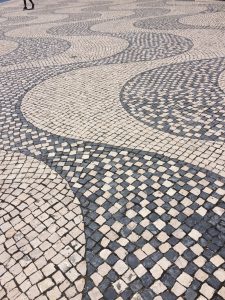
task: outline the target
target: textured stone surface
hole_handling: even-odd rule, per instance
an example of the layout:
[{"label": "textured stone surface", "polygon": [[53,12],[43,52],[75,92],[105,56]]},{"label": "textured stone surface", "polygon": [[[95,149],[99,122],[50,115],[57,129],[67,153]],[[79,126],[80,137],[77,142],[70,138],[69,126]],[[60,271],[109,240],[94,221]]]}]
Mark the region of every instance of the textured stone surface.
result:
[{"label": "textured stone surface", "polygon": [[224,35],[225,4],[221,2],[117,0],[99,1],[37,1],[34,11],[22,11],[17,1],[12,0],[0,4],[0,233],[0,299],[18,300],[33,299],[137,300],[166,299],[225,299],[225,142],[225,48]]}]

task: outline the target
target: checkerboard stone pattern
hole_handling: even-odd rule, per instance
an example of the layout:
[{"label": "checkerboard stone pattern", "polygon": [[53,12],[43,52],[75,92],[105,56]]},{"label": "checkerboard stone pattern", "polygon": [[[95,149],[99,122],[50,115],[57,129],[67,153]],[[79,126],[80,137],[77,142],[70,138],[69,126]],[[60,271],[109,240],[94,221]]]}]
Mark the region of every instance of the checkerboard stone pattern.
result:
[{"label": "checkerboard stone pattern", "polygon": [[[90,1],[37,1],[34,11],[21,11],[21,4],[14,0],[0,4],[0,108],[0,300],[55,300],[59,299],[86,300],[148,300],[155,299],[220,300],[225,299],[225,175],[224,137],[225,125],[225,80],[224,45],[215,45],[213,52],[210,38],[206,38],[209,31],[220,39],[225,29],[225,3],[214,1],[201,2],[189,1],[124,0]],[[98,110],[92,111],[99,127],[92,130],[93,140],[84,139],[87,121],[78,113],[71,115],[75,100],[100,101],[104,98],[103,112],[107,113],[105,101],[111,102],[111,95],[95,73],[111,67],[112,73],[110,81],[114,79],[115,69],[122,73],[126,65],[128,70],[126,79],[115,91],[117,108],[111,112],[110,118],[115,120],[118,107],[134,131],[133,135],[122,136],[123,128],[116,125],[113,131],[102,125]],[[92,90],[84,90],[87,85],[76,82],[76,73],[83,69],[84,82],[100,80],[92,84]],[[72,136],[67,121],[63,116],[81,123],[83,132],[78,134],[74,125]],[[147,149],[141,144],[135,145],[136,138],[145,140],[150,136],[154,137],[154,151],[150,141]],[[207,42],[203,52],[196,45],[196,38],[202,35]],[[164,136],[171,137],[177,144],[169,153]],[[51,80],[58,82],[57,87],[49,83],[49,93],[43,97],[42,84],[47,85]],[[62,115],[51,116],[60,100]],[[74,75],[64,84],[58,81],[71,71]],[[180,146],[180,139],[192,143],[192,147],[186,148]],[[96,85],[103,89],[99,100],[96,96]],[[136,123],[148,129],[140,134],[136,127]],[[103,139],[110,132],[111,138],[111,144]],[[103,41],[101,47],[90,47],[90,40],[93,45]],[[70,99],[76,95],[78,99]]]},{"label": "checkerboard stone pattern", "polygon": [[[2,57],[0,63],[1,66],[5,66],[26,61],[28,61],[36,59],[42,59],[67,50],[70,46],[69,42],[63,40],[57,39],[38,38],[34,39],[30,38],[28,39],[20,38],[16,38],[15,40],[20,46],[13,51]],[[14,41],[14,39],[9,39],[13,41]]]},{"label": "checkerboard stone pattern", "polygon": [[134,294],[138,293],[142,299],[154,299],[159,293],[164,300],[168,297],[175,299],[180,296],[190,299],[195,299],[201,290],[203,295],[207,286],[214,297],[219,296],[215,290],[222,288],[224,281],[224,266],[225,261],[224,244],[224,232],[222,215],[224,215],[224,180],[212,174],[206,175],[205,171],[197,168],[156,155],[152,156],[124,151],[105,151],[104,155],[94,156],[80,175],[81,179],[76,184],[82,186],[79,192],[84,214],[84,220],[88,227],[86,232],[87,242],[87,248],[86,257],[88,266],[85,299],[117,299],[118,295],[123,299],[131,299]]},{"label": "checkerboard stone pattern", "polygon": [[[171,65],[148,71],[142,73],[133,78],[125,84],[121,97],[121,101],[128,112],[134,117],[148,125],[157,127],[161,130],[175,134],[199,139],[224,140],[225,134],[225,116],[224,93],[218,84],[218,80],[220,73],[224,71],[225,65],[223,59],[214,59],[210,60],[203,60]],[[212,101],[216,104],[212,107]]]},{"label": "checkerboard stone pattern", "polygon": [[0,194],[1,202],[1,217],[0,221],[1,227],[0,237],[1,287],[0,295],[1,299],[40,299],[44,298],[55,299],[63,298],[63,294],[72,299],[76,294],[76,299],[81,299],[81,293],[84,287],[86,270],[86,262],[84,258],[85,250],[84,224],[78,199],[75,198],[66,181],[44,164],[38,161],[17,153],[1,152],[2,159],[0,169],[1,190]]}]

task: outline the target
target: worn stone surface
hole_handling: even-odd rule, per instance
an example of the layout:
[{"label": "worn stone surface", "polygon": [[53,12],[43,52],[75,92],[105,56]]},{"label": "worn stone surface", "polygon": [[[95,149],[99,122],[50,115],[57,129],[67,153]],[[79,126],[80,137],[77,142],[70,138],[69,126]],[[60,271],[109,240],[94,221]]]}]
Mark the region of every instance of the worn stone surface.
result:
[{"label": "worn stone surface", "polygon": [[217,1],[198,2],[192,1],[121,0],[91,1],[38,1],[34,10],[22,11],[22,3],[12,0],[0,4],[0,205],[0,299],[51,299],[133,300],[168,299],[225,299],[225,107],[225,3]]}]

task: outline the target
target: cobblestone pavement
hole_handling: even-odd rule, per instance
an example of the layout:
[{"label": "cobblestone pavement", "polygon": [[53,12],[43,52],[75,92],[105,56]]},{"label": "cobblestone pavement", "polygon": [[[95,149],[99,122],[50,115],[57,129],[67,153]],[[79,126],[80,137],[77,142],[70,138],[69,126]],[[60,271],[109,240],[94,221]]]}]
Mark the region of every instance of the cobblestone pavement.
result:
[{"label": "cobblestone pavement", "polygon": [[225,1],[139,0],[37,0],[35,10],[22,11],[22,1],[10,0],[0,4],[0,231],[0,300],[48,299],[121,300],[225,299]]}]

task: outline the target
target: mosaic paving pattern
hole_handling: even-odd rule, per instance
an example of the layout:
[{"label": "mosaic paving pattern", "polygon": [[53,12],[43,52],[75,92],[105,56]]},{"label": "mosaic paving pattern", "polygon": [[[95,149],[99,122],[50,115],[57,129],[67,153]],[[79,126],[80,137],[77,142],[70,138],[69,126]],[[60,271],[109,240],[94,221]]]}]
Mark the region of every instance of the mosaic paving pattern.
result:
[{"label": "mosaic paving pattern", "polygon": [[171,29],[169,30],[179,29],[183,30],[188,29],[192,29],[196,28],[197,29],[202,27],[200,26],[194,26],[180,23],[179,20],[181,17],[182,16],[178,16],[174,15],[175,16],[168,16],[155,18],[154,20],[152,19],[146,19],[138,21],[134,23],[134,26],[145,29],[149,29],[166,30]]},{"label": "mosaic paving pattern", "polygon": [[[152,33],[129,33],[125,34],[111,34],[110,36],[121,38],[127,41],[129,45],[126,49],[117,55],[113,57],[109,57],[107,63],[113,63],[113,61],[119,62],[119,63],[135,61],[144,61],[162,58],[179,54],[188,50],[192,47],[192,42],[188,39],[183,38],[176,35]],[[56,34],[56,30],[59,35],[96,35],[96,33],[88,29],[89,28],[82,27],[83,25],[87,26],[87,23],[78,23],[74,26],[72,25],[62,25],[59,29],[54,28],[48,31],[48,32]]]},{"label": "mosaic paving pattern", "polygon": [[[13,23],[17,23],[24,22],[36,19],[36,17],[32,16],[17,16],[13,17],[8,17],[6,21],[4,21],[10,24]],[[5,25],[4,23],[3,25]]]},{"label": "mosaic paving pattern", "polygon": [[133,10],[135,11],[134,18],[154,16],[166,14],[170,12],[170,9],[161,8],[155,7],[157,8],[145,8]]},{"label": "mosaic paving pattern", "polygon": [[217,60],[213,59],[211,60],[204,60],[185,63],[178,65],[171,65],[154,70],[145,72],[135,77],[124,86],[121,96],[121,100],[124,106],[134,117],[150,126],[155,126],[170,133],[195,138],[218,140],[225,138],[225,105],[224,101],[225,95],[218,85],[218,79],[220,72],[225,69],[224,60],[219,59]]},{"label": "mosaic paving pattern", "polygon": [[203,28],[207,29],[212,28],[223,28],[225,25],[223,21],[223,13],[217,12],[217,8],[212,7],[208,7],[206,11],[203,11],[199,14],[197,16],[193,14],[192,16],[186,15],[180,15],[160,16],[156,18],[144,19],[136,21],[133,25],[145,29],[169,30],[179,29],[183,30],[192,29],[199,29]]},{"label": "mosaic paving pattern", "polygon": [[165,1],[139,1],[137,2],[139,7],[160,7],[165,5]]},{"label": "mosaic paving pattern", "polygon": [[224,29],[225,2],[116,0],[112,1],[38,1],[34,11],[21,11],[20,3],[12,0],[0,4],[1,39],[0,46],[0,300],[48,299],[123,300],[179,299],[220,300],[225,299],[225,59]]},{"label": "mosaic paving pattern", "polygon": [[84,287],[86,262],[84,259],[85,247],[84,225],[79,202],[74,196],[67,183],[56,173],[51,171],[45,164],[17,153],[1,152],[2,161],[1,162],[1,214],[1,283],[4,288],[1,293],[1,299],[4,295],[9,299],[33,299],[45,293],[49,299],[58,298],[64,293],[68,296],[79,294]]},{"label": "mosaic paving pattern", "polygon": [[[84,222],[90,225],[87,234],[87,243],[88,281],[86,287],[89,297],[98,291],[99,295],[108,299],[117,299],[117,292],[122,298],[130,299],[133,293],[138,292],[142,299],[150,299],[160,293],[163,298],[182,295],[184,292],[186,298],[190,297],[194,298],[203,281],[201,275],[205,276],[206,283],[208,281],[208,272],[216,273],[209,280],[215,283],[214,287],[221,287],[224,281],[224,275],[220,278],[215,267],[209,262],[219,258],[224,262],[220,253],[224,254],[223,242],[225,237],[218,224],[220,217],[220,213],[224,211],[224,202],[220,201],[225,193],[224,181],[215,181],[211,173],[208,179],[204,171],[165,158],[146,156],[125,151],[118,152],[110,151],[106,157],[110,161],[107,166],[96,158],[94,161],[95,167],[83,175],[81,180],[83,199],[85,206],[89,211]],[[89,190],[95,190],[85,200],[87,184]],[[217,235],[222,240],[219,244]],[[213,212],[219,211],[219,215]],[[200,267],[203,273],[199,272]],[[207,193],[207,189],[211,196]]]},{"label": "mosaic paving pattern", "polygon": [[27,39],[17,38],[15,40],[19,45],[19,47],[13,51],[11,53],[1,57],[0,65],[5,66],[11,64],[19,63],[21,62],[39,59],[43,59],[50,56],[54,56],[54,54],[57,54],[67,50],[70,46],[70,43],[66,41],[58,39],[42,38],[31,39],[31,38]]},{"label": "mosaic paving pattern", "polygon": [[101,17],[101,14],[99,13],[70,13],[69,16],[68,16],[63,20],[61,21],[66,22],[74,22],[82,20],[92,19],[93,18],[97,18]]}]

